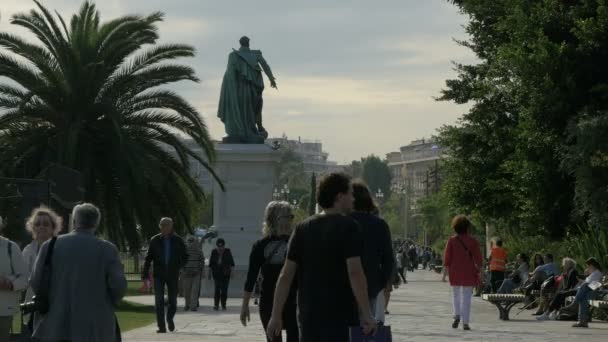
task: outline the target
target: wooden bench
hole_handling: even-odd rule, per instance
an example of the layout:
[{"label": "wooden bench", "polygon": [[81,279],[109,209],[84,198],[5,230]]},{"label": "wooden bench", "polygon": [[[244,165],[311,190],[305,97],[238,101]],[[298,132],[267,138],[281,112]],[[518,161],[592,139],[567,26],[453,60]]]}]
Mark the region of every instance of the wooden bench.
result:
[{"label": "wooden bench", "polygon": [[499,312],[499,318],[502,320],[509,320],[509,312],[516,304],[521,303],[525,301],[525,295],[521,294],[483,294],[482,299],[489,302],[493,304],[498,308]]}]

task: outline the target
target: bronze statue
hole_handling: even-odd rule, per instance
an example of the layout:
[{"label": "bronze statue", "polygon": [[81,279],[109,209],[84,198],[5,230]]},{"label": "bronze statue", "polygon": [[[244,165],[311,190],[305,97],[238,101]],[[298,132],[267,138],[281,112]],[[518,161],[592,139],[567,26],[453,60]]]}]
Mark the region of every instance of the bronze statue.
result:
[{"label": "bronze statue", "polygon": [[241,47],[229,54],[228,65],[222,83],[218,112],[218,116],[224,124],[227,135],[223,140],[224,143],[235,143],[252,144],[263,143],[269,135],[263,126],[262,121],[263,94],[264,86],[262,74],[262,69],[269,79],[271,87],[277,89],[276,81],[269,66],[263,57],[260,50],[250,50],[249,45],[249,38],[245,36],[239,40]]}]

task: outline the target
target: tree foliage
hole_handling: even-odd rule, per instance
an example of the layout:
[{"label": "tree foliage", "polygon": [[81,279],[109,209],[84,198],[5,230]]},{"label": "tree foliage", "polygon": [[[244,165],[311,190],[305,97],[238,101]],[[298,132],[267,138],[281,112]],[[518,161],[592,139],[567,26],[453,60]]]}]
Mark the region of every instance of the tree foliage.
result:
[{"label": "tree foliage", "polygon": [[[131,15],[117,18],[103,23],[94,4],[86,1],[68,23],[59,14],[54,15],[36,0],[37,9],[12,16],[11,23],[29,30],[38,41],[33,43],[13,34],[0,32],[0,78],[9,79],[0,84],[0,165],[3,175],[33,178],[52,162],[80,171],[84,179],[85,199],[100,206],[104,215],[101,230],[106,237],[120,245],[137,249],[140,243],[135,226],[141,226],[144,238],[156,233],[159,216],[172,216],[181,231],[191,227],[190,217],[192,202],[203,199],[203,191],[189,173],[189,157],[203,165],[215,176],[208,162],[214,161],[214,148],[201,114],[177,93],[162,88],[162,86],[181,81],[199,82],[194,70],[188,66],[176,63],[175,59],[195,56],[192,46],[180,44],[159,44],[158,23],[163,20],[163,14],[157,12],[147,16]],[[204,151],[202,156],[189,148],[177,137],[176,131],[190,138]]]},{"label": "tree foliage", "polygon": [[375,194],[380,189],[387,200],[390,195],[391,175],[387,162],[374,155],[369,156],[361,159],[361,177],[369,187],[370,191]]},{"label": "tree foliage", "polygon": [[[441,128],[440,142],[450,150],[452,158],[446,162],[448,199],[453,207],[479,215],[489,221],[503,222],[522,231],[561,239],[569,228],[593,218],[596,225],[604,219],[608,200],[601,192],[608,184],[605,164],[599,163],[606,152],[605,135],[599,133],[604,126],[607,105],[608,55],[608,8],[604,0],[563,1],[559,0],[452,0],[469,19],[466,29],[471,39],[459,43],[469,48],[478,56],[479,63],[472,65],[455,64],[459,77],[448,81],[440,99],[473,105],[470,111],[464,115],[458,124]],[[592,132],[595,137],[587,137],[585,132]]]},{"label": "tree foliage", "polygon": [[290,192],[287,199],[291,202],[294,200],[298,202],[298,206],[306,206],[307,202],[303,202],[305,195],[309,194],[308,185],[308,175],[306,174],[302,157],[296,153],[295,149],[288,147],[284,147],[280,150],[281,154],[277,169],[277,180],[276,182],[277,190],[281,190],[284,186],[288,187]]},{"label": "tree foliage", "polygon": [[314,172],[311,177],[310,186],[310,194],[308,200],[308,214],[313,216],[316,212],[317,198],[316,200],[317,194],[317,180],[316,175]]}]

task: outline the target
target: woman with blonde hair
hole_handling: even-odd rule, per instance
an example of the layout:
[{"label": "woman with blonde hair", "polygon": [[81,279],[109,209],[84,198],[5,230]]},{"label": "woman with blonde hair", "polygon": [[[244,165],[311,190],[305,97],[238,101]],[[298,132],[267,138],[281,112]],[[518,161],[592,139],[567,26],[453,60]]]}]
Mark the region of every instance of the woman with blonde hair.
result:
[{"label": "woman with blonde hair", "polygon": [[[263,237],[253,245],[251,253],[240,318],[245,327],[250,319],[249,302],[259,273],[262,279],[259,306],[260,317],[265,331],[272,314],[274,291],[280,273],[285,262],[289,238],[291,234],[294,216],[292,207],[289,203],[281,201],[273,201],[266,206],[264,224],[262,229]],[[296,291],[293,285],[285,306],[283,320],[285,329],[287,333],[287,342],[299,342],[299,336],[296,312]],[[282,341],[281,335],[267,341],[272,342]]]},{"label": "woman with blonde hair", "polygon": [[62,228],[62,218],[53,210],[45,206],[41,206],[34,209],[26,221],[26,229],[32,236],[33,240],[23,249],[23,255],[28,267],[29,272],[31,273],[40,248],[43,243],[53,237],[58,235]]},{"label": "woman with blonde hair", "polygon": [[[61,217],[53,210],[46,206],[40,206],[32,210],[31,214],[26,221],[25,225],[27,231],[31,234],[33,239],[23,250],[23,257],[28,268],[29,274],[32,274],[33,270],[38,254],[43,243],[52,238],[57,236],[61,230],[63,221]],[[25,302],[30,302],[34,294],[31,286],[26,290]],[[28,322],[28,326],[31,330],[33,327],[32,315],[29,316]]]}]

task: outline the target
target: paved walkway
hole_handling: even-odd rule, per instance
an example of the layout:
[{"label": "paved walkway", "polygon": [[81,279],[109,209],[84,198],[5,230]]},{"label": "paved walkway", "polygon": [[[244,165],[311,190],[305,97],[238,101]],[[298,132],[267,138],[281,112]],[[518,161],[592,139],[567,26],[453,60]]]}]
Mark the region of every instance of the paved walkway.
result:
[{"label": "paved walkway", "polygon": [[[578,330],[569,327],[573,322],[562,322],[554,321],[538,322],[531,317],[531,311],[526,311],[516,317],[516,307],[512,312],[512,320],[507,322],[499,321],[496,307],[475,298],[473,306],[472,331],[455,330],[451,328],[451,304],[448,286],[440,281],[439,275],[426,271],[418,271],[408,274],[409,284],[394,292],[389,309],[392,313],[387,319],[393,330],[394,341],[451,341],[507,341],[511,342],[524,341],[546,342],[565,341],[608,341],[608,323],[592,323],[590,329]],[[265,341],[255,306],[252,306],[252,321],[248,327],[242,327],[239,321],[240,299],[229,300],[229,309],[225,312],[215,312],[209,307],[210,299],[201,299],[203,306],[198,313],[179,312],[176,318],[177,332],[159,335],[155,333],[156,327],[151,326],[135,330],[125,334],[123,340],[133,342],[163,341],[200,342]],[[148,296],[127,298],[129,300],[147,304],[153,303],[153,298]]]}]

